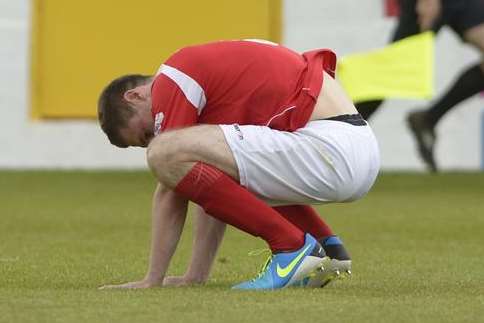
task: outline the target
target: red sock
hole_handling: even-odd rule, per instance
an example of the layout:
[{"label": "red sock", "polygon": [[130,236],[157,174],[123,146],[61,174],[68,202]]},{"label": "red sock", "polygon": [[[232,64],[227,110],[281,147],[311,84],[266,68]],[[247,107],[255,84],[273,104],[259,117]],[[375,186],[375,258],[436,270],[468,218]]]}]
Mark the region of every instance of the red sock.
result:
[{"label": "red sock", "polygon": [[309,233],[318,240],[324,237],[328,236],[333,235],[331,228],[321,219],[316,211],[309,205],[293,205],[289,206],[284,206],[274,207],[274,209],[280,213],[285,218],[290,222],[296,226],[305,233]]},{"label": "red sock", "polygon": [[215,167],[198,161],[187,175],[180,181],[175,189],[178,193],[201,206],[207,213],[220,220],[252,235],[260,237],[266,241],[273,252],[287,251],[299,249],[304,243],[304,233],[264,202]]}]

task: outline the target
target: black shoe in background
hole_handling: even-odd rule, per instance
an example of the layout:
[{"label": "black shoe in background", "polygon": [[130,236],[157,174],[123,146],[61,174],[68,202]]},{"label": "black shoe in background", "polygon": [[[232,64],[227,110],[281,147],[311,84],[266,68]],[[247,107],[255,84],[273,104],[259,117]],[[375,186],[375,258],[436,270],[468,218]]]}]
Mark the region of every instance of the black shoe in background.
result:
[{"label": "black shoe in background", "polygon": [[431,172],[437,172],[438,170],[435,160],[434,155],[434,149],[436,140],[436,136],[433,127],[429,125],[425,118],[426,112],[422,110],[420,111],[414,111],[410,113],[407,117],[407,122],[410,129],[417,143],[418,147],[418,151],[420,156],[427,166]]}]

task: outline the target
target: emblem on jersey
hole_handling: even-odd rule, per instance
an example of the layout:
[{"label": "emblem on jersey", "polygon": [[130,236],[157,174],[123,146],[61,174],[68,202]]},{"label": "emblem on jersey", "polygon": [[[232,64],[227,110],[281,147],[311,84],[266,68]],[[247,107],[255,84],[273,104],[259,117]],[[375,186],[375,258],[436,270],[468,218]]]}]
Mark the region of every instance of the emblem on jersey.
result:
[{"label": "emblem on jersey", "polygon": [[160,134],[161,130],[161,126],[164,118],[164,116],[163,112],[162,112],[155,114],[154,132],[154,134],[155,136],[159,134]]}]

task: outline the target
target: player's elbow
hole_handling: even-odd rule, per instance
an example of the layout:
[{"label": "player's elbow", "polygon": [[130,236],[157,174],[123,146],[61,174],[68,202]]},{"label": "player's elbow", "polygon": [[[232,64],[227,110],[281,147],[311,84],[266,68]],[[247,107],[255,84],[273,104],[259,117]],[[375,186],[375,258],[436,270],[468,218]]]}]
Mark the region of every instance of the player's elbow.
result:
[{"label": "player's elbow", "polygon": [[157,138],[154,138],[150,143],[147,148],[146,152],[146,156],[147,162],[149,167],[153,170],[157,167],[155,166],[160,163],[163,158],[163,154],[162,147],[157,142]]}]

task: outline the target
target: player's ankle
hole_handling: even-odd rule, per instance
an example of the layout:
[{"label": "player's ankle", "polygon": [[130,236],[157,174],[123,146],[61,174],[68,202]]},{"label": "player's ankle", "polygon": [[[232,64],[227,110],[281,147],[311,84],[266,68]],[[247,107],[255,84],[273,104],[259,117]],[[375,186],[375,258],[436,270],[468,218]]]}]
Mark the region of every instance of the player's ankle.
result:
[{"label": "player's ankle", "polygon": [[350,257],[341,239],[336,235],[331,235],[322,238],[318,240],[322,246],[328,256],[333,259],[342,260],[350,260]]},{"label": "player's ankle", "polygon": [[279,241],[276,243],[270,243],[269,246],[271,250],[272,254],[284,253],[288,253],[297,251],[301,249],[306,243],[305,233],[302,233],[301,237],[297,237],[297,235],[292,236],[291,239],[286,239],[283,241]]}]

